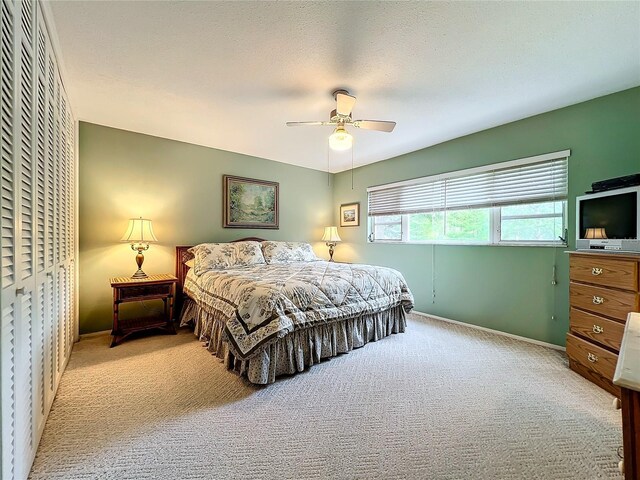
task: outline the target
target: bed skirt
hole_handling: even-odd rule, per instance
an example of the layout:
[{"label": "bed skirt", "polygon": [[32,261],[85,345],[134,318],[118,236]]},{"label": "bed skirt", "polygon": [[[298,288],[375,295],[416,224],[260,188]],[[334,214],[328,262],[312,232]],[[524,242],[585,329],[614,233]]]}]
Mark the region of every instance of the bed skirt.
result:
[{"label": "bed skirt", "polygon": [[221,314],[208,312],[201,308],[191,299],[186,299],[182,309],[180,326],[193,323],[195,335],[204,342],[210,352],[222,360],[227,368],[235,371],[255,384],[272,384],[279,375],[299,373],[326,358],[333,357],[360,347],[371,341],[376,341],[392,334],[404,332],[406,327],[406,313],[403,306],[399,305],[378,313],[361,315],[357,317],[344,319],[295,331],[262,347],[248,359],[240,359],[224,339],[224,327],[227,319]]}]

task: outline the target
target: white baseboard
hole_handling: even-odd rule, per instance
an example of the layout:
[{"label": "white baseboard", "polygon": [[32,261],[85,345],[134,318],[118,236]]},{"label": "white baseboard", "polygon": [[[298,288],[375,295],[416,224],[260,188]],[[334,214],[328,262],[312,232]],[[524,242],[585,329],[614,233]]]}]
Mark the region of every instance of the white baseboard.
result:
[{"label": "white baseboard", "polygon": [[82,334],[79,335],[78,340],[79,341],[97,336],[106,334],[110,334],[111,330],[102,330],[104,331],[100,331]]},{"label": "white baseboard", "polygon": [[560,346],[546,342],[541,341],[496,330],[447,318],[412,310],[412,313],[421,316],[445,322],[459,325],[507,337],[533,344],[561,351],[566,351],[565,347]]}]

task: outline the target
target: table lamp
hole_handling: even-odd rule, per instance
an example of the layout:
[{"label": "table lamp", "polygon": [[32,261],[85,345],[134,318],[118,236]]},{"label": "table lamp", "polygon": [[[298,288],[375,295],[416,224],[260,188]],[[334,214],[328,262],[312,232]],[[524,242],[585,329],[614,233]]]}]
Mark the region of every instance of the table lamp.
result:
[{"label": "table lamp", "polygon": [[336,226],[328,226],[324,228],[324,233],[321,241],[325,241],[327,246],[329,247],[330,260],[328,261],[332,262],[333,252],[334,254],[334,247],[338,244],[336,243],[342,241],[338,234]]},{"label": "table lamp", "polygon": [[158,241],[153,232],[151,220],[140,217],[130,219],[127,229],[120,241],[130,242],[132,250],[137,250],[136,261],[139,269],[133,274],[131,278],[141,279],[149,276],[142,271],[142,265],[144,261],[144,256],[142,252],[149,249],[149,244]]},{"label": "table lamp", "polygon": [[597,228],[588,228],[586,229],[584,239],[607,239],[606,231],[605,228],[599,227],[595,227]]}]

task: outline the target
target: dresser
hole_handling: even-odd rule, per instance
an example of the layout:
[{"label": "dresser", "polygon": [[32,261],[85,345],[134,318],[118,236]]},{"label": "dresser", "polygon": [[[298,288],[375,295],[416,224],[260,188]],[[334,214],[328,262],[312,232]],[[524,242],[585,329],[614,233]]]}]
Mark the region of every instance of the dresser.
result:
[{"label": "dresser", "polygon": [[624,460],[622,466],[626,480],[640,480],[640,313],[632,313],[628,317],[617,366],[613,380],[615,384],[621,388],[621,400],[622,412]]},{"label": "dresser", "polygon": [[567,335],[566,346],[570,368],[614,395],[620,398],[620,388],[612,383],[618,357],[626,320],[630,312],[640,311],[640,255],[611,253],[570,252],[570,329]]}]

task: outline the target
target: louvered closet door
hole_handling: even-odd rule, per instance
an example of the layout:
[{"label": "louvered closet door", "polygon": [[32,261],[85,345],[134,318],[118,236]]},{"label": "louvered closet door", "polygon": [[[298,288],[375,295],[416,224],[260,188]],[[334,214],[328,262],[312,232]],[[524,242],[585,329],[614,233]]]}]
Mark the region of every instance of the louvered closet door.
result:
[{"label": "louvered closet door", "polygon": [[66,132],[65,161],[64,161],[66,173],[65,177],[66,201],[65,205],[66,215],[65,238],[66,258],[64,266],[66,274],[66,282],[65,286],[67,291],[65,316],[66,320],[65,325],[66,338],[65,347],[65,355],[67,358],[71,351],[72,345],[75,340],[75,240],[75,199],[74,195],[75,185],[75,173],[74,122],[66,100],[66,93],[65,95],[64,112],[66,119]]},{"label": "louvered closet door", "polygon": [[75,322],[76,314],[75,303],[76,299],[75,290],[75,261],[76,257],[75,250],[76,221],[75,208],[75,148],[74,121],[69,108],[67,107],[66,113],[67,137],[66,161],[67,167],[67,181],[66,185],[67,191],[67,229],[66,233],[67,239],[67,259],[68,257],[67,270],[68,304],[67,313],[68,318],[67,325],[67,349],[70,353],[76,334]]},{"label": "louvered closet door", "polygon": [[[38,283],[43,282],[45,299],[43,320],[44,344],[44,395],[45,411],[54,398],[58,369],[57,326],[57,301],[55,275],[55,242],[56,192],[55,161],[56,139],[54,128],[56,111],[55,104],[55,59],[42,17],[39,16],[38,28],[39,32],[39,42],[41,42],[40,32],[44,37],[44,65],[39,64],[39,74],[44,80],[45,139],[44,182],[44,229],[42,238],[44,242],[44,278],[38,274]],[[39,54],[41,47],[39,43]]]},{"label": "louvered closet door", "polygon": [[36,25],[36,60],[35,103],[34,107],[35,119],[35,178],[34,182],[35,192],[34,196],[35,202],[35,261],[36,279],[32,334],[34,347],[32,359],[33,379],[33,392],[34,440],[36,444],[44,425],[47,403],[46,367],[48,350],[46,346],[48,325],[53,317],[47,299],[47,275],[51,275],[53,270],[47,268],[47,231],[46,224],[48,215],[47,186],[47,176],[50,160],[48,153],[47,88],[48,57],[47,50],[47,32],[39,10]]},{"label": "louvered closet door", "polygon": [[35,3],[30,1],[16,2],[16,6],[20,11],[20,35],[15,36],[18,40],[16,82],[18,86],[16,101],[16,120],[15,131],[19,140],[19,161],[17,172],[18,184],[16,229],[19,236],[18,249],[18,296],[16,300],[19,307],[19,320],[16,325],[17,340],[15,378],[16,400],[16,443],[15,476],[21,479],[28,473],[34,442],[33,389],[35,381],[33,367],[34,346],[33,331],[33,323],[36,315],[34,301],[36,293],[35,270],[36,266],[35,251],[35,181],[36,177],[35,138],[36,121],[35,78]]},{"label": "louvered closet door", "polygon": [[34,47],[35,3],[29,1],[10,3],[3,0],[2,7],[3,156],[2,239],[3,261],[2,294],[2,396],[3,478],[24,478],[28,472],[34,441],[33,414],[33,335],[35,280],[35,203],[34,106],[35,102]]},{"label": "louvered closet door", "polygon": [[16,415],[15,406],[16,324],[18,305],[16,305],[16,256],[17,252],[16,239],[16,179],[16,163],[14,153],[17,147],[15,131],[16,118],[15,107],[16,100],[15,81],[15,69],[16,47],[13,37],[14,26],[18,17],[12,4],[2,1],[1,6],[1,110],[0,114],[1,132],[1,216],[2,286],[1,319],[0,336],[2,357],[0,361],[1,368],[2,432],[2,478],[14,478]]},{"label": "louvered closet door", "polygon": [[66,302],[66,278],[64,270],[66,262],[65,242],[66,210],[66,203],[65,146],[66,142],[65,121],[63,97],[60,79],[56,73],[54,80],[55,90],[54,102],[55,108],[55,128],[56,132],[55,139],[56,143],[55,150],[55,171],[56,183],[55,188],[56,212],[54,229],[55,247],[56,291],[56,313],[57,321],[56,325],[57,349],[56,383],[62,373],[66,356]]},{"label": "louvered closet door", "polygon": [[74,319],[75,307],[73,303],[75,297],[74,293],[75,267],[75,222],[75,206],[74,185],[75,171],[74,140],[74,123],[64,90],[61,86],[59,109],[59,113],[61,125],[60,130],[61,134],[60,139],[60,197],[59,201],[60,215],[60,232],[59,236],[61,257],[60,268],[65,271],[61,279],[62,283],[58,288],[62,293],[61,302],[64,298],[62,317],[61,321],[62,355],[67,358],[75,337]]}]

